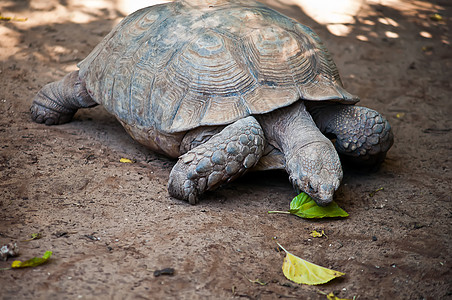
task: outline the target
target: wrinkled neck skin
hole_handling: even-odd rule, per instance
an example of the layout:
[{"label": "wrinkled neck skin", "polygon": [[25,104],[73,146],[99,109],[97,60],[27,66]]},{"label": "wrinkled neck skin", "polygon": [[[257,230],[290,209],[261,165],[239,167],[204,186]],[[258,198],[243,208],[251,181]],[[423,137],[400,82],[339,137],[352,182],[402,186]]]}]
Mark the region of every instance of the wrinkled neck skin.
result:
[{"label": "wrinkled neck skin", "polygon": [[287,157],[291,157],[299,149],[313,142],[328,142],[328,140],[320,133],[311,116],[307,111],[302,101],[298,101],[298,102],[288,107],[280,109],[257,117],[266,125],[262,125],[269,143],[284,153]]},{"label": "wrinkled neck skin", "polygon": [[262,115],[256,116],[262,127],[268,142],[277,149],[284,153],[286,164],[286,170],[289,174],[292,182],[297,191],[303,191],[307,193],[320,205],[324,206],[328,204],[332,201],[334,192],[339,186],[342,179],[342,169],[338,155],[330,140],[325,137],[319,130],[315,124],[311,116],[306,109],[303,101],[300,101],[288,107],[284,108]]}]

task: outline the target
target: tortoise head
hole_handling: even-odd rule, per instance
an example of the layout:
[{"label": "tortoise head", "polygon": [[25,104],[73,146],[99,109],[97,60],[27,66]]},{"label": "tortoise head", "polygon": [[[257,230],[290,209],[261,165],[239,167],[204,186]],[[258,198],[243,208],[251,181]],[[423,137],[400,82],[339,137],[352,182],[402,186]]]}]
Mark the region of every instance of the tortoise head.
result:
[{"label": "tortoise head", "polygon": [[337,153],[331,143],[315,142],[305,146],[294,152],[292,156],[287,160],[286,167],[290,175],[290,179],[298,193],[303,191],[311,196],[319,206],[325,206],[332,202],[334,193],[340,185],[343,175],[341,164]]}]

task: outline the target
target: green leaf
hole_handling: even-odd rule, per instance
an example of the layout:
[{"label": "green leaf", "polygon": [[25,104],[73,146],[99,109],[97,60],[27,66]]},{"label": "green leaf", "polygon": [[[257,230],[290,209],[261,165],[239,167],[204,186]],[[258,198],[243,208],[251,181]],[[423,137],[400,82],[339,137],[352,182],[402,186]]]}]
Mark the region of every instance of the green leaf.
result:
[{"label": "green leaf", "polygon": [[286,278],[294,282],[301,284],[316,285],[325,283],[335,278],[345,275],[345,273],[340,272],[316,265],[298,257],[292,254],[286,250],[278,243],[279,247],[286,252],[286,256],[283,263],[282,269],[284,274]]},{"label": "green leaf", "polygon": [[333,201],[329,205],[325,207],[318,206],[315,202],[310,196],[303,192],[291,200],[290,206],[289,213],[296,215],[302,218],[313,218],[336,217],[346,217],[350,215],[342,209]]},{"label": "green leaf", "polygon": [[35,257],[23,262],[22,262],[18,260],[14,261],[11,266],[13,268],[17,268],[34,267],[38,266],[48,261],[52,254],[52,251],[46,251],[43,257]]}]

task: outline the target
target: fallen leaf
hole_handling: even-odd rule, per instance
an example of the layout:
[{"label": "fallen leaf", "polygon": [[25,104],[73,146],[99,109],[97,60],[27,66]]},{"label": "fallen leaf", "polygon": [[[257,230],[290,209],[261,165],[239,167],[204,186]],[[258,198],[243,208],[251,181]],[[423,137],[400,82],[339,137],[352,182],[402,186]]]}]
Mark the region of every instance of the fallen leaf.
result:
[{"label": "fallen leaf", "polygon": [[313,218],[336,217],[346,217],[350,215],[343,210],[333,201],[327,206],[325,207],[318,206],[314,200],[306,193],[302,192],[291,201],[290,206],[289,213],[294,214],[300,217],[305,218]]},{"label": "fallen leaf", "polygon": [[345,275],[345,273],[340,272],[316,265],[300,258],[292,254],[286,250],[278,243],[279,247],[285,251],[286,253],[282,268],[284,274],[286,278],[290,280],[299,284],[315,285],[322,284],[330,281],[335,278]]},{"label": "fallen leaf", "polygon": [[27,18],[23,18],[11,17],[5,17],[0,15],[0,20],[3,21],[16,21],[23,22],[28,20]]},{"label": "fallen leaf", "polygon": [[127,158],[121,158],[120,161],[122,163],[133,163],[133,161]]},{"label": "fallen leaf", "polygon": [[331,292],[327,295],[326,295],[328,300],[350,300],[352,299],[340,298],[336,296],[335,296],[333,292]]},{"label": "fallen leaf", "polygon": [[290,209],[287,211],[268,211],[268,213],[274,213],[293,214],[298,216],[302,218],[313,218],[336,217],[346,217],[350,215],[339,207],[336,202],[332,201],[328,206],[324,207],[318,206],[314,200],[306,193],[302,192],[291,201],[290,205]]},{"label": "fallen leaf", "polygon": [[311,230],[310,236],[315,237],[313,238],[317,238],[326,237],[327,238],[326,234],[325,234],[324,230],[321,230],[321,232],[319,232],[315,230],[313,230],[312,232]]},{"label": "fallen leaf", "polygon": [[46,251],[43,256],[44,257],[35,257],[23,262],[18,260],[14,261],[11,266],[13,268],[17,268],[34,267],[38,266],[48,261],[52,254],[52,251]]},{"label": "fallen leaf", "polygon": [[443,18],[440,14],[436,13],[431,15],[430,14],[430,19],[434,21],[442,21],[443,19]]}]

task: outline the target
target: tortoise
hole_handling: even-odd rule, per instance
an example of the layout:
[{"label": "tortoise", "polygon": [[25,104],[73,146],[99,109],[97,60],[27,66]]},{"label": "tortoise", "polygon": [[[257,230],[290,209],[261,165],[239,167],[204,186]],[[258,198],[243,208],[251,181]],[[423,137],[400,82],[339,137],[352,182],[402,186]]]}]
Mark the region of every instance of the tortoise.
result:
[{"label": "tortoise", "polygon": [[116,117],[125,129],[135,140],[153,150],[178,159],[169,176],[168,191],[171,196],[195,204],[205,191],[212,190],[237,178],[249,170],[285,169],[295,189],[306,192],[320,205],[325,206],[331,202],[343,176],[339,154],[359,163],[381,163],[393,142],[393,134],[390,124],[381,114],[371,109],[354,105],[360,100],[344,89],[335,63],[318,36],[308,27],[258,2],[238,0],[194,1],[175,1],[152,6],[136,11],[123,19],[78,66],[80,70],[69,73],[62,80],[46,84],[34,97],[31,109],[32,121],[49,125],[69,122],[79,108],[91,107],[101,104]]}]

